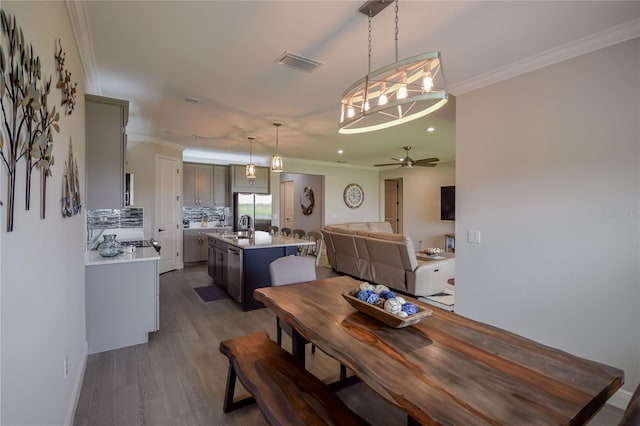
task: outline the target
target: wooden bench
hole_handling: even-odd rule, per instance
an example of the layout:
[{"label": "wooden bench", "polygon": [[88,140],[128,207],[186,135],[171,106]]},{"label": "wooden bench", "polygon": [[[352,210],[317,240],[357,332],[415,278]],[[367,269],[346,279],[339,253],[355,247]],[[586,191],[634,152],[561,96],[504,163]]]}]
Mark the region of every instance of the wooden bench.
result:
[{"label": "wooden bench", "polygon": [[[269,338],[267,332],[259,332],[220,342],[220,351],[229,358],[229,366],[223,410],[226,413],[255,401],[258,405],[267,421],[273,425],[311,425],[322,424],[345,425],[364,425],[369,424],[349,409],[327,385],[307,371],[294,357]],[[253,397],[234,400],[236,377]]]}]

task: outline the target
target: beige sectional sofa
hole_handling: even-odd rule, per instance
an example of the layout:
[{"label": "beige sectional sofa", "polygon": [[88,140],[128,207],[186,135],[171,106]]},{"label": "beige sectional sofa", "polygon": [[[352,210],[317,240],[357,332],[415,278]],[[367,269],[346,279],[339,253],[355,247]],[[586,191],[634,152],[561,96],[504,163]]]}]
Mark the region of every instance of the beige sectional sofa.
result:
[{"label": "beige sectional sofa", "polygon": [[338,272],[377,284],[384,284],[391,288],[416,296],[426,296],[442,292],[449,278],[454,278],[454,259],[432,260],[418,260],[412,241],[408,236],[393,233],[389,222],[359,222],[324,226],[322,230],[330,265]]}]

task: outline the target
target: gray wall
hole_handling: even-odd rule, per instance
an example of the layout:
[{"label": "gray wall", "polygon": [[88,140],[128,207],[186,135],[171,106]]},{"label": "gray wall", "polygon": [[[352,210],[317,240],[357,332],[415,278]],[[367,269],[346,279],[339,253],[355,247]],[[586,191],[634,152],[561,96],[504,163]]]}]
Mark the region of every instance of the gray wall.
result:
[{"label": "gray wall", "polygon": [[[85,211],[85,138],[84,75],[64,2],[14,2],[4,0],[2,9],[16,17],[18,25],[22,27],[26,42],[31,43],[42,64],[43,77],[54,76],[49,102],[60,110],[61,91],[55,87],[57,76],[54,54],[55,43],[60,37],[66,56],[65,66],[71,72],[73,81],[78,83],[77,106],[73,114],[60,116],[60,133],[54,133],[53,155],[56,161],[52,169],[53,175],[47,182],[46,205],[46,219],[41,221],[39,213],[39,171],[32,181],[32,206],[30,211],[24,211],[24,160],[20,164],[17,176],[14,232],[6,233],[6,168],[0,170],[0,189],[5,206],[0,209],[0,242],[2,246],[0,259],[1,329],[1,412],[0,423],[4,425],[57,425],[70,423],[81,384],[86,356],[84,283]],[[68,158],[70,138],[77,162],[83,209],[79,215],[62,219],[60,202],[64,164]],[[68,357],[69,375],[64,379],[64,356]]]},{"label": "gray wall", "polygon": [[[322,214],[324,206],[324,176],[302,174],[284,173],[280,173],[280,182],[292,180],[294,183],[294,216],[295,228],[307,231],[319,231],[323,225],[322,220]],[[303,195],[305,186],[311,188],[314,194],[315,204],[311,215],[303,215],[300,203],[300,199]]]},{"label": "gray wall", "polygon": [[[457,97],[456,311],[462,315],[495,325],[574,354],[625,369],[625,389],[631,391],[640,380],[639,190],[640,40],[636,39],[560,63]],[[467,230],[481,230],[481,244],[466,243]]]}]

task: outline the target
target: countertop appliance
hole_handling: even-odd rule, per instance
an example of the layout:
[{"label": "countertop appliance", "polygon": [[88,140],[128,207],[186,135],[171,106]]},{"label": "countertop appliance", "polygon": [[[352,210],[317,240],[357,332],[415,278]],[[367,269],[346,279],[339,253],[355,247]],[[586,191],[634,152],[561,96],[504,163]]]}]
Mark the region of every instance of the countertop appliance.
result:
[{"label": "countertop appliance", "polygon": [[234,219],[233,221],[234,231],[245,231],[250,229],[268,231],[271,225],[272,215],[272,194],[233,193],[233,211]]}]

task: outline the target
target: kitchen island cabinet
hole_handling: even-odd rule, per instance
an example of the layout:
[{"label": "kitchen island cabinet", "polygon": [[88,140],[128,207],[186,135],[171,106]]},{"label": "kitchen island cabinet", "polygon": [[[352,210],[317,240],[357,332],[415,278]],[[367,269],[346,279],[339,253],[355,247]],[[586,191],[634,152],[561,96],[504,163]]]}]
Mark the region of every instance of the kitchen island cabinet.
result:
[{"label": "kitchen island cabinet", "polygon": [[269,270],[269,264],[280,257],[297,254],[297,247],[301,245],[310,245],[314,243],[307,240],[303,240],[281,236],[273,236],[266,232],[256,231],[255,238],[236,238],[234,234],[208,234],[210,251],[213,247],[213,257],[209,258],[215,262],[209,266],[214,275],[214,282],[224,288],[231,297],[240,303],[244,311],[262,308],[265,306],[253,298],[253,291],[258,288],[271,286]]},{"label": "kitchen island cabinet", "polygon": [[86,322],[88,349],[89,354],[100,352],[148,342],[148,333],[159,330],[159,256],[153,248],[139,248],[132,254],[124,254],[111,258],[102,258],[95,250],[87,253],[85,260],[85,279],[86,283],[85,296]]}]

